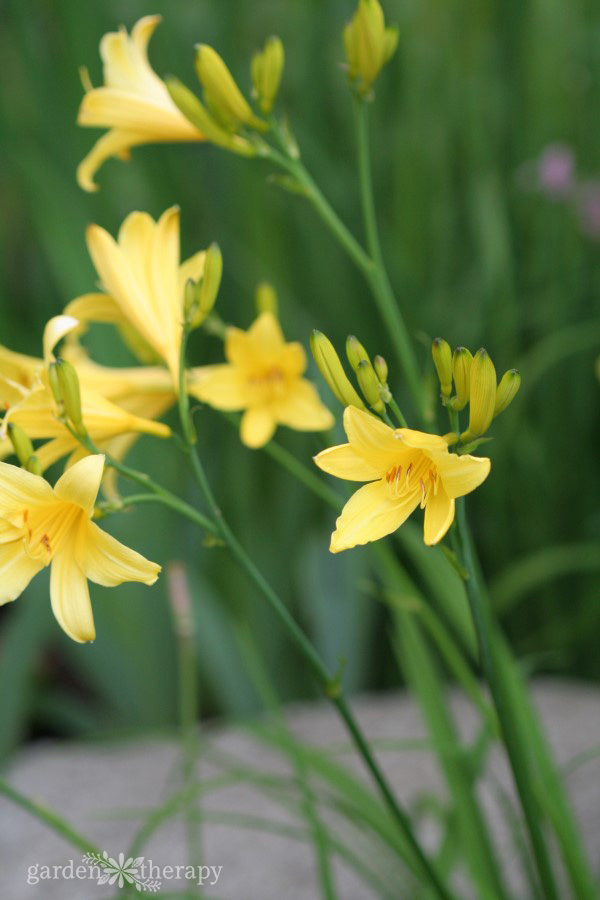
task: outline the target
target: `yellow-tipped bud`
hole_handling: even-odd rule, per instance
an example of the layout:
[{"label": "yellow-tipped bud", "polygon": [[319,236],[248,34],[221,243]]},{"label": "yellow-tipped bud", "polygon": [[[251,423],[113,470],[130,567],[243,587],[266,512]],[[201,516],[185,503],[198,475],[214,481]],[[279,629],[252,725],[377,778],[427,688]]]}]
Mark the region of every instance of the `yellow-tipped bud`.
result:
[{"label": "yellow-tipped bud", "polygon": [[398,29],[390,27],[386,28],[383,11],[378,0],[359,0],[359,5],[351,21],[344,29],[343,37],[350,78],[354,82],[362,95],[367,94],[380,72],[383,66],[392,56],[396,49],[398,41]]},{"label": "yellow-tipped bud", "polygon": [[463,347],[459,347],[455,349],[452,360],[452,371],[456,393],[450,402],[450,406],[457,411],[461,411],[465,407],[469,400],[470,394],[470,381],[471,367],[473,360],[473,356],[467,348]]},{"label": "yellow-tipped bud", "polygon": [[20,464],[25,468],[34,454],[34,450],[32,442],[24,430],[19,426],[11,422],[7,426],[7,433]]},{"label": "yellow-tipped bud", "polygon": [[515,397],[520,387],[521,381],[520,373],[515,369],[511,369],[504,374],[497,388],[494,412],[494,417],[498,415],[506,409]]},{"label": "yellow-tipped bud", "polygon": [[496,372],[492,361],[485,349],[481,348],[476,354],[471,365],[470,378],[470,414],[468,430],[462,437],[463,441],[478,437],[487,431],[493,419],[496,399]]},{"label": "yellow-tipped bud", "polygon": [[368,354],[363,346],[355,336],[351,335],[347,337],[346,346],[346,352],[348,360],[354,372],[357,373],[359,365],[363,361],[367,361],[370,365],[370,360]]},{"label": "yellow-tipped bud", "polygon": [[280,85],[284,64],[284,48],[280,38],[271,35],[266,41],[262,52],[257,52],[254,56],[251,63],[251,73],[255,96],[263,114],[268,115],[272,110]]},{"label": "yellow-tipped bud", "polygon": [[437,336],[432,343],[432,354],[433,360],[441,387],[441,392],[444,398],[449,398],[452,391],[452,352],[450,346],[447,341]]},{"label": "yellow-tipped bud", "polygon": [[376,373],[382,385],[387,386],[388,372],[388,366],[386,360],[380,355],[376,355],[373,361],[373,365]]},{"label": "yellow-tipped bud", "polygon": [[75,367],[65,359],[57,359],[49,368],[51,387],[60,409],[79,433],[85,433],[82,417],[81,401],[79,379]]},{"label": "yellow-tipped bud", "polygon": [[212,114],[227,128],[236,130],[242,125],[263,131],[267,129],[266,123],[254,115],[250,106],[240,91],[227,66],[217,52],[207,45],[199,45],[196,50],[195,66],[198,77],[204,89],[204,98]]},{"label": "yellow-tipped bud", "polygon": [[196,283],[190,278],[186,283],[184,295],[184,305],[185,319],[189,328],[195,328],[199,327],[211,311],[215,303],[220,285],[222,273],[222,255],[218,245],[214,243],[206,250],[202,277]]},{"label": "yellow-tipped bud", "polygon": [[269,312],[277,318],[278,313],[278,301],[276,292],[273,286],[266,282],[262,282],[257,286],[256,293],[256,305],[258,313]]},{"label": "yellow-tipped bud", "polygon": [[368,359],[364,359],[359,362],[356,371],[357,378],[362,392],[369,406],[376,412],[380,414],[385,411],[385,405],[381,397],[381,385],[372,365]]},{"label": "yellow-tipped bud", "polygon": [[237,135],[233,135],[218,124],[202,104],[196,95],[179,80],[171,76],[164,81],[173,101],[184,116],[213,144],[226,148],[241,155],[250,156],[256,155],[256,149],[251,142]]},{"label": "yellow-tipped bud", "polygon": [[321,373],[334,395],[343,406],[354,406],[365,411],[365,405],[345,374],[342,364],[333,346],[327,337],[321,332],[313,330],[310,341],[312,354]]}]

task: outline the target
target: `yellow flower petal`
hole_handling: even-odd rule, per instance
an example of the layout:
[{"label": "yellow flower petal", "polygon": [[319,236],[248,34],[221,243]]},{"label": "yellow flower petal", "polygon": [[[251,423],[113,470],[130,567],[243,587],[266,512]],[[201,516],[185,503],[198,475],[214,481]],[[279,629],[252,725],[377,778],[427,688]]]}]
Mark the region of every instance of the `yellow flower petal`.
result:
[{"label": "yellow flower petal", "polygon": [[428,450],[447,451],[448,444],[444,437],[436,435],[405,428],[396,429],[396,439],[399,443],[411,448],[420,449],[428,453]]},{"label": "yellow flower petal", "polygon": [[59,499],[80,506],[91,517],[99,489],[104,469],[105,456],[101,454],[87,456],[76,463],[64,473],[55,485],[54,492]]},{"label": "yellow flower petal", "polygon": [[482,458],[469,455],[458,455],[451,453],[434,453],[429,456],[434,461],[446,494],[451,498],[456,498],[464,495],[476,489],[486,478],[490,471],[491,463],[488,458]]},{"label": "yellow flower petal", "polygon": [[54,497],[51,486],[41,477],[30,473],[16,466],[0,461],[0,517],[5,517],[13,513],[15,509],[26,509],[31,506],[54,502]]},{"label": "yellow flower petal", "polygon": [[335,553],[379,539],[397,530],[419,504],[420,496],[414,493],[400,499],[392,499],[387,495],[385,485],[381,480],[365,485],[356,492],[345,505],[336,523],[336,529],[331,538],[330,551]]},{"label": "yellow flower petal", "polygon": [[276,428],[276,421],[271,411],[268,407],[258,407],[246,410],[242,418],[241,425],[241,440],[247,446],[253,448],[258,448],[263,446],[271,439]]},{"label": "yellow flower petal", "polygon": [[222,364],[195,369],[188,385],[188,392],[196,398],[218,409],[230,411],[238,411],[247,406],[249,394],[246,380],[240,370],[232,365]]},{"label": "yellow flower petal", "polygon": [[244,368],[252,368],[255,362],[255,357],[251,338],[248,333],[236,327],[231,326],[227,330],[225,340],[225,353],[226,359],[232,364]]},{"label": "yellow flower petal", "polygon": [[354,481],[372,481],[381,479],[381,472],[376,468],[372,466],[348,444],[344,444],[326,449],[318,454],[313,458],[316,465],[324,471],[336,477]]},{"label": "yellow flower petal", "polygon": [[52,360],[55,347],[65,336],[80,326],[80,322],[71,315],[59,315],[51,318],[47,323],[44,330],[43,345],[44,360],[47,364]]},{"label": "yellow flower petal", "polygon": [[80,643],[95,640],[95,630],[87,579],[75,560],[73,546],[69,543],[53,559],[51,565],[50,592],[52,610],[58,622],[69,637]]},{"label": "yellow flower petal", "polygon": [[94,180],[95,175],[98,170],[107,159],[114,157],[124,160],[128,159],[130,148],[154,141],[151,136],[134,132],[130,130],[112,129],[97,140],[94,146],[77,167],[76,176],[77,182],[82,189],[91,192],[98,191],[98,186]]},{"label": "yellow flower petal", "polygon": [[298,430],[315,431],[324,430],[332,427],[335,423],[334,417],[321,401],[314,385],[305,379],[295,379],[291,384],[285,396],[273,406],[274,412],[279,423]]},{"label": "yellow flower petal", "polygon": [[307,365],[306,353],[302,345],[298,342],[292,342],[285,345],[278,354],[278,364],[288,377],[297,377],[301,375],[305,372]]},{"label": "yellow flower petal", "polygon": [[277,356],[283,349],[285,342],[283,334],[278,320],[272,312],[266,311],[259,315],[249,329],[247,333],[251,339],[255,354],[265,357]]},{"label": "yellow flower petal", "polygon": [[425,506],[424,529],[424,540],[427,545],[435,545],[442,539],[448,530],[454,518],[455,512],[455,501],[449,497],[444,489],[443,485],[440,485],[436,494],[430,493]]},{"label": "yellow flower petal", "polygon": [[349,406],[345,409],[343,418],[344,426],[349,442],[355,451],[366,459],[373,467],[378,469],[381,476],[393,465],[401,461],[405,451],[400,441],[395,439],[393,429],[386,425],[374,416],[353,406]]},{"label": "yellow flower petal", "polygon": [[0,544],[0,605],[15,600],[23,591],[32,579],[44,566],[43,562],[31,558],[25,551],[21,539],[10,543]]},{"label": "yellow flower petal", "polygon": [[151,585],[155,583],[161,570],[159,565],[148,560],[140,554],[124,545],[90,521],[86,520],[80,523],[77,541],[76,559],[79,566],[87,577],[95,583],[109,587],[133,581]]},{"label": "yellow flower petal", "polygon": [[109,294],[96,292],[83,295],[70,302],[64,310],[65,314],[73,317],[83,323],[90,322],[100,323],[121,324],[127,321],[119,305]]}]

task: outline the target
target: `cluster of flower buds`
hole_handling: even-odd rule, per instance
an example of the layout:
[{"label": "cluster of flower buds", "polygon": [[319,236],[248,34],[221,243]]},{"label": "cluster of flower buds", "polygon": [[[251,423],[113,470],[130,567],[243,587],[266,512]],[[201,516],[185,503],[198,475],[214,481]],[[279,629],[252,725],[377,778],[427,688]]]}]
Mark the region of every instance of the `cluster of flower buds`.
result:
[{"label": "cluster of flower buds", "polygon": [[386,27],[382,8],[378,0],[359,0],[359,4],[351,21],[346,25],[343,35],[349,75],[352,84],[361,96],[366,96],[370,91],[381,70],[394,54],[398,43],[398,29],[394,27]]},{"label": "cluster of flower buds", "polygon": [[467,348],[459,347],[452,351],[447,341],[438,337],[432,343],[432,356],[440,384],[442,402],[452,410],[460,413],[469,403],[469,426],[461,435],[461,441],[465,442],[478,438],[486,433],[495,417],[505,410],[514,398],[520,387],[520,373],[515,369],[507,370],[498,384],[495,367],[486,350],[482,348],[473,356]]},{"label": "cluster of flower buds", "polygon": [[338,355],[329,339],[323,333],[314,330],[311,337],[311,350],[317,366],[334,395],[344,407],[351,406],[364,410],[368,407],[379,415],[385,414],[385,405],[393,399],[387,382],[388,370],[386,362],[382,356],[376,356],[372,363],[366,350],[355,336],[348,336],[346,343],[346,354],[350,365],[355,374],[366,405],[348,378]]},{"label": "cluster of flower buds", "polygon": [[200,326],[213,309],[220,286],[222,274],[222,256],[219,246],[213,242],[205,252],[204,264],[202,276],[196,281],[189,279],[186,284],[184,298],[184,308],[185,320],[188,328],[193,329]]},{"label": "cluster of flower buds", "polygon": [[[255,155],[257,151],[257,133],[263,133],[269,129],[269,124],[255,113],[239,88],[225,62],[212,47],[203,44],[196,47],[195,66],[197,76],[203,89],[203,102],[190,90],[177,79],[172,77],[165,82],[172,99],[180,111],[209,141],[243,155]],[[284,48],[278,37],[271,37],[266,41],[264,49],[253,56],[251,67],[253,94],[263,115],[270,114],[276,99],[284,67]]]}]

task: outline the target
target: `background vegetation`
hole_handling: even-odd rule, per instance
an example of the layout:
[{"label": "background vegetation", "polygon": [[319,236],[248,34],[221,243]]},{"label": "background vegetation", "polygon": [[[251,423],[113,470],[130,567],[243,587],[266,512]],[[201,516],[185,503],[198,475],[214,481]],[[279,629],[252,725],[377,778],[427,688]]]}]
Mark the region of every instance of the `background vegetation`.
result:
[{"label": "background vegetation", "polygon": [[[372,115],[376,187],[386,258],[412,334],[419,340],[424,376],[431,378],[428,343],[438,332],[455,345],[486,346],[500,371],[515,365],[522,369],[523,389],[512,410],[498,421],[490,450],[494,474],[468,502],[482,559],[512,644],[531,670],[590,679],[600,678],[597,644],[600,537],[598,376],[600,244],[582,233],[573,208],[521,187],[519,167],[557,139],[570,144],[585,177],[600,171],[600,9],[593,2],[463,0],[453,3],[388,0],[385,14],[402,28],[399,53],[380,79]],[[150,47],[154,67],[193,84],[193,43],[206,41],[220,51],[243,87],[249,86],[249,57],[269,33],[279,33],[288,53],[282,99],[309,168],[343,217],[360,233],[350,97],[342,70],[341,30],[354,5],[340,0],[178,1],[106,0],[92,4],[69,0],[7,0],[0,11],[0,108],[5,131],[0,180],[0,343],[39,356],[43,324],[72,298],[93,288],[96,277],[84,244],[84,226],[92,220],[114,232],[128,211],[144,208],[156,216],[174,202],[181,204],[184,256],[217,240],[225,259],[225,278],[218,304],[223,319],[246,327],[254,317],[253,291],[265,277],[277,287],[285,333],[304,342],[316,326],[341,347],[347,333],[356,333],[371,351],[393,357],[365,284],[304,202],[267,183],[268,168],[207,146],[159,146],[134,150],[134,164],[109,163],[100,171],[100,193],[86,196],[75,184],[74,169],[97,135],[74,124],[82,91],[77,67],[86,64],[95,83],[102,78],[97,45],[103,33],[158,11],[165,17]],[[131,729],[163,729],[177,719],[175,653],[164,579],[154,588],[92,589],[99,640],[91,647],[76,646],[64,636],[51,617],[46,575],[40,575],[17,603],[0,611],[0,752],[6,753],[22,739],[41,734],[89,736]],[[198,413],[202,448],[218,495],[233,524],[332,664],[344,653],[350,690],[393,686],[399,677],[386,641],[386,611],[371,598],[372,576],[362,550],[332,558],[326,551],[334,517],[263,454],[242,448],[232,428],[209,409]],[[284,698],[307,696],[312,687],[275,625],[223,551],[200,546],[197,534],[159,509],[115,518],[109,528],[153,560],[190,559],[204,714],[243,715],[260,705],[245,669],[239,634],[253,628]],[[164,464],[164,449],[145,439],[130,457],[183,493],[196,494],[173,450]],[[99,329],[90,347],[102,362],[126,363],[127,355],[110,330]],[[306,459],[320,446],[315,437],[280,431],[277,439]],[[217,339],[198,334],[193,345],[194,363],[218,360],[222,351]],[[431,550],[431,572],[440,564],[440,552]]]}]

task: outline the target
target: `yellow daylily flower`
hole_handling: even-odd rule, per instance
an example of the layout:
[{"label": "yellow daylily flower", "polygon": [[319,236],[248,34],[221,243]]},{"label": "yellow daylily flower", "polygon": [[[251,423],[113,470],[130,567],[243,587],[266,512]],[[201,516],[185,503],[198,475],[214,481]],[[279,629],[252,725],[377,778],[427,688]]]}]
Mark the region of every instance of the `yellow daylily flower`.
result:
[{"label": "yellow daylily flower", "polygon": [[98,295],[94,294],[79,298],[67,307],[66,312],[83,322],[94,321],[96,317],[103,321],[113,321],[129,323],[166,364],[171,374],[173,388],[177,391],[179,378],[179,362],[183,328],[183,311],[185,284],[189,277],[196,281],[202,276],[206,254],[203,250],[180,264],[179,221],[179,209],[172,206],[156,222],[145,212],[132,212],[123,222],[116,241],[106,230],[94,224],[87,228],[87,241],[89,251],[107,296],[103,305],[99,304]]},{"label": "yellow daylily flower", "polygon": [[490,470],[490,459],[449,453],[445,438],[404,428],[393,429],[373,416],[354,407],[347,407],[344,413],[344,426],[349,443],[323,450],[313,459],[323,471],[345,480],[370,482],[357,491],[344,506],[331,539],[330,551],[334,553],[380,539],[398,529],[418,506],[425,509],[424,538],[426,545],[434,545],[444,537],[454,518],[456,498],[472,491],[484,481]]},{"label": "yellow daylily flower", "polygon": [[166,86],[150,66],[147,55],[148,42],[161,19],[160,15],[142,17],[134,26],[130,36],[125,29],[104,35],[100,43],[100,52],[104,66],[104,86],[97,88],[89,87],[79,108],[78,125],[110,128],[110,130],[98,140],[91,152],[86,156],[77,169],[77,180],[81,187],[88,191],[98,190],[93,178],[100,166],[110,157],[128,158],[131,147],[149,143],[203,141],[206,137],[183,114],[171,98]]},{"label": "yellow daylily flower", "polygon": [[67,635],[79,643],[94,640],[95,630],[87,579],[104,586],[115,586],[127,581],[136,581],[151,585],[156,581],[161,567],[125,546],[94,524],[91,519],[104,467],[104,456],[94,454],[76,463],[61,477],[53,488],[41,477],[0,461],[0,604],[14,600],[21,594],[34,576],[46,566],[51,565],[50,590],[51,603],[55,617]]},{"label": "yellow daylily flower", "polygon": [[245,410],[241,424],[241,439],[245,445],[255,448],[263,446],[270,440],[278,424],[305,431],[330,429],[334,422],[332,414],[322,403],[313,384],[302,377],[307,365],[306,354],[299,342],[286,343],[277,319],[270,311],[262,312],[247,332],[235,327],[228,328],[225,344],[226,364],[203,367],[191,371],[188,389],[190,394],[218,409],[233,411]]}]

